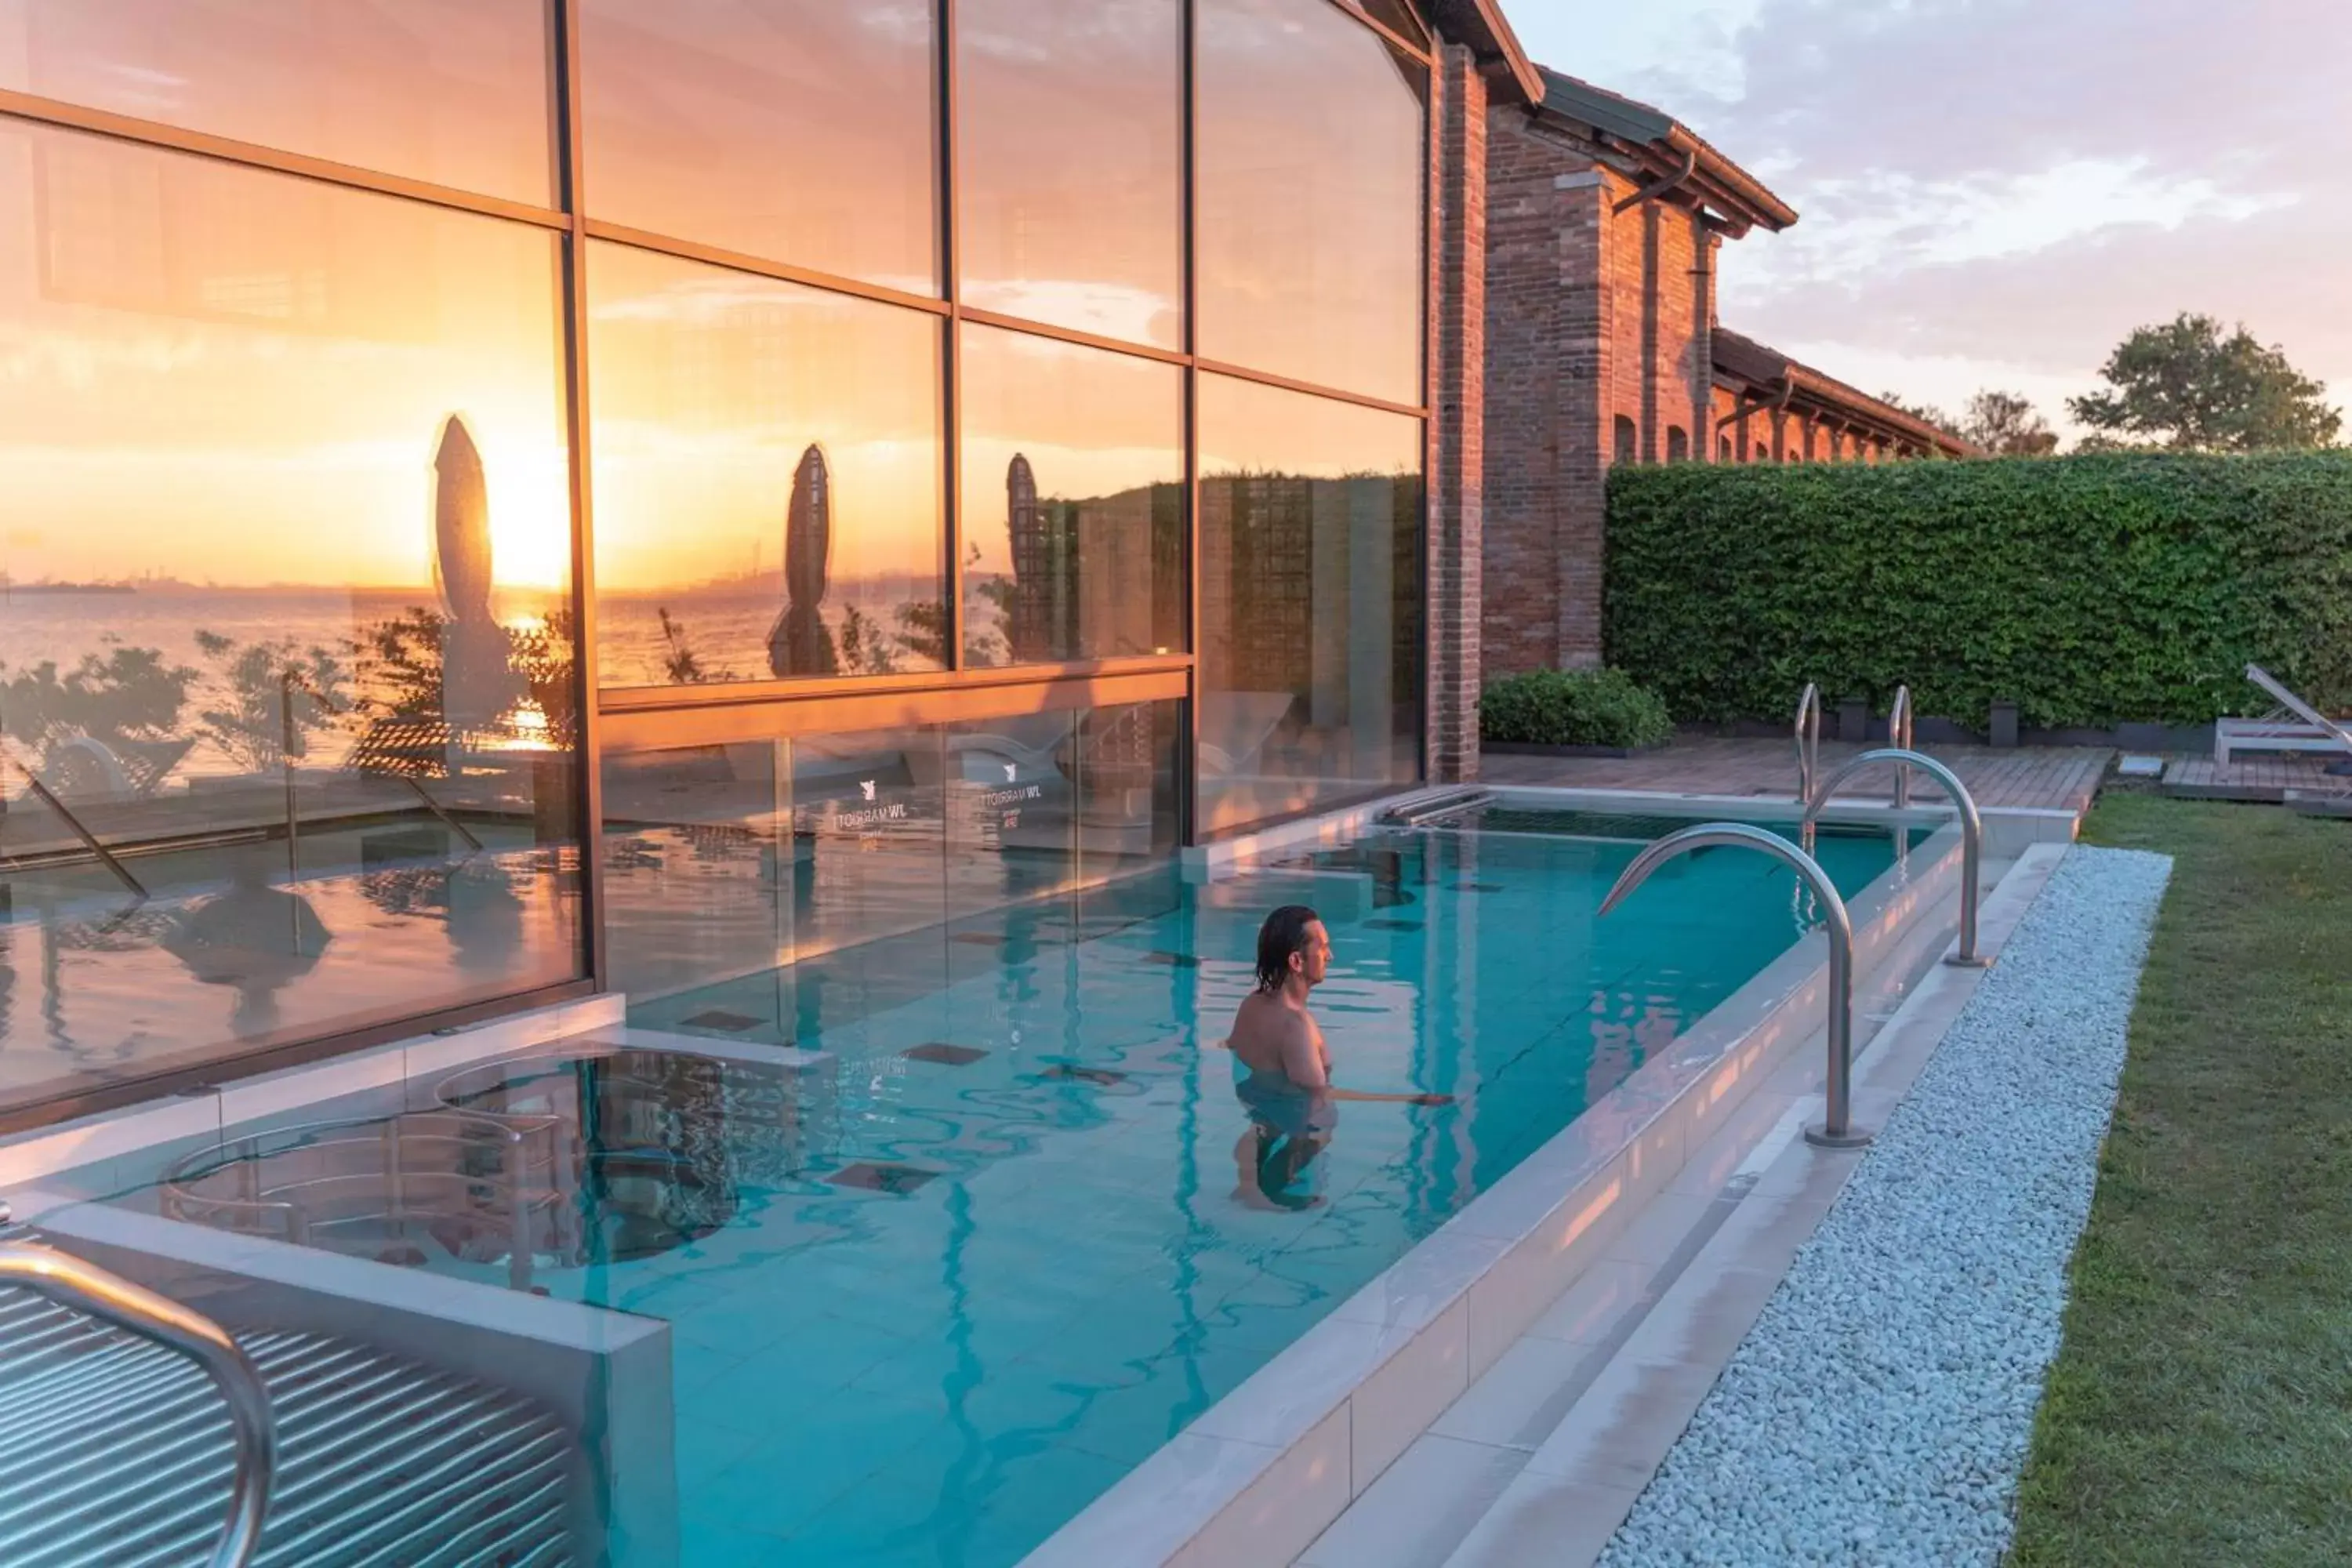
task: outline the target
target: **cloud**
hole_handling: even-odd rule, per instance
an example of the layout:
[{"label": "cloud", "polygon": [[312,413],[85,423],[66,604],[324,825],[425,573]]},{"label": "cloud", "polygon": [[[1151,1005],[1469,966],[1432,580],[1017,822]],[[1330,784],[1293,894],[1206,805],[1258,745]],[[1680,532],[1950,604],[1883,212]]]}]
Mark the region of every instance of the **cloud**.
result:
[{"label": "cloud", "polygon": [[2073,161],[2154,160],[2179,173],[2277,185],[2329,176],[2347,118],[2339,100],[2345,47],[2352,42],[2352,10],[2331,0],[2238,0],[2224,10],[2198,0],[1768,0],[1738,35],[1743,92],[1726,121],[1746,156],[1791,157],[1808,181],[1897,171],[1925,182],[2026,173]]},{"label": "cloud", "polygon": [[2352,238],[2352,227],[2336,209],[2301,205],[2245,218],[2212,217],[2166,229],[2152,223],[2118,223],[2025,252],[1813,277],[1780,270],[1769,279],[1727,292],[1726,312],[1770,321],[1775,332],[1929,355],[1968,355],[2053,373],[2091,372],[2131,329],[2193,310],[2243,323],[2263,342],[2282,343],[2298,366],[2331,380],[2352,378],[2352,275],[2335,263]]},{"label": "cloud", "polygon": [[1885,375],[1955,402],[1960,367],[2043,387],[2089,384],[2105,356],[2133,327],[2196,310],[2245,324],[2310,374],[2352,384],[2352,273],[2340,261],[2352,242],[2352,96],[2341,89],[2352,45],[2352,5],[2334,0],[1654,0],[1641,26],[1609,33],[1593,64],[1542,0],[1518,0],[1539,55],[1666,108],[1769,182],[1803,215],[1784,235],[1756,234],[1730,247],[1723,269],[1726,320],[1843,374]]}]

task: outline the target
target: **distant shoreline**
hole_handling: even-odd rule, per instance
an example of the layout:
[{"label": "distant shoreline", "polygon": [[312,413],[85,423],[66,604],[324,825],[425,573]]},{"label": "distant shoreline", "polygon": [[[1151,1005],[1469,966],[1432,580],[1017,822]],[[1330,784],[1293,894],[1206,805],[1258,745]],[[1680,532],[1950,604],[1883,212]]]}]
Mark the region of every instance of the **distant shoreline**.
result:
[{"label": "distant shoreline", "polygon": [[40,583],[24,584],[9,584],[0,586],[0,596],[26,595],[134,595],[137,591],[133,584],[98,583]]}]

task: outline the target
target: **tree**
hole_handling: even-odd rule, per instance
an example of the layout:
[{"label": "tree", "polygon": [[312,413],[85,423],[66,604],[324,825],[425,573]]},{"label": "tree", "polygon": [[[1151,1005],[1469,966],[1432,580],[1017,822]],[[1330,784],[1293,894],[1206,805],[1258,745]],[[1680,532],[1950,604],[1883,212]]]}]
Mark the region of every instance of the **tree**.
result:
[{"label": "tree", "polygon": [[1957,437],[1960,436],[1960,426],[1952,416],[1937,406],[1924,403],[1911,403],[1894,392],[1885,392],[1878,396],[1880,401],[1947,434]]},{"label": "tree", "polygon": [[11,675],[0,665],[0,717],[7,734],[36,747],[85,734],[102,739],[165,739],[177,733],[180,717],[199,675],[195,668],[170,664],[161,649],[121,646],[109,635],[106,658],[86,654],[77,668],[60,677],[55,661],[46,661]]},{"label": "tree", "polygon": [[1988,455],[1997,457],[2043,457],[2054,453],[2060,438],[2025,396],[2003,391],[1984,389],[1972,395],[1957,433]]},{"label": "tree", "polygon": [[2324,447],[2335,444],[2342,424],[2341,414],[2323,402],[2325,387],[2294,369],[2278,347],[2263,347],[2241,324],[2229,338],[2213,317],[2184,312],[2169,324],[2138,328],[2112,353],[2100,373],[2111,388],[2069,400],[2074,418],[2106,438],[2095,444],[2154,446],[2180,450],[2231,452]]},{"label": "tree", "polygon": [[200,710],[198,732],[247,772],[260,772],[307,757],[310,732],[330,729],[352,705],[346,689],[350,670],[339,651],[315,645],[305,647],[293,637],[241,643],[229,637],[200,628],[194,633],[200,650],[215,666],[229,700]]}]

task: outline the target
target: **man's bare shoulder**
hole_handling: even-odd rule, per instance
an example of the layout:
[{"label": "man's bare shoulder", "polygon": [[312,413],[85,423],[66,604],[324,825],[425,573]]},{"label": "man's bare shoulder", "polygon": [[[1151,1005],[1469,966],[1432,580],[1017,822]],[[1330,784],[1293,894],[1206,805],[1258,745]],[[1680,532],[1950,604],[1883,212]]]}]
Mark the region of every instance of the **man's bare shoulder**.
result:
[{"label": "man's bare shoulder", "polygon": [[1303,1030],[1315,1038],[1313,1022],[1304,1011],[1281,999],[1259,993],[1244,998],[1239,1005],[1229,1046],[1239,1052],[1253,1047],[1276,1052],[1297,1038]]}]

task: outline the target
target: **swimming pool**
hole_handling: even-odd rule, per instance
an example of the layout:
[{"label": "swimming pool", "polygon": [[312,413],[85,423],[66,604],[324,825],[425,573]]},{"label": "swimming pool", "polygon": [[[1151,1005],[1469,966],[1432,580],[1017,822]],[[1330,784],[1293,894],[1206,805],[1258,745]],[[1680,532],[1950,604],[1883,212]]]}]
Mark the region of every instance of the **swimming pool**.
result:
[{"label": "swimming pool", "polygon": [[[1593,913],[1637,837],[1554,819],[1549,832],[1379,831],[1202,885],[1157,872],[824,956],[640,1004],[604,1055],[451,1075],[437,1093],[459,1111],[509,1113],[569,1105],[593,1153],[576,1228],[540,1234],[528,1279],[472,1236],[390,1259],[668,1321],[681,1563],[1010,1565],[1787,948],[1809,923],[1792,877],[1760,857],[1711,852],[1674,863],[1643,895],[1604,921]],[[1335,963],[1315,1003],[1345,1087],[1453,1095],[1451,1105],[1346,1104],[1300,1210],[1252,1201],[1241,1154],[1248,1124],[1217,1041],[1249,982],[1255,924],[1275,903],[1313,903],[1330,924]],[[1885,837],[1831,830],[1818,854],[1843,892],[1857,892],[1892,861]]]}]

